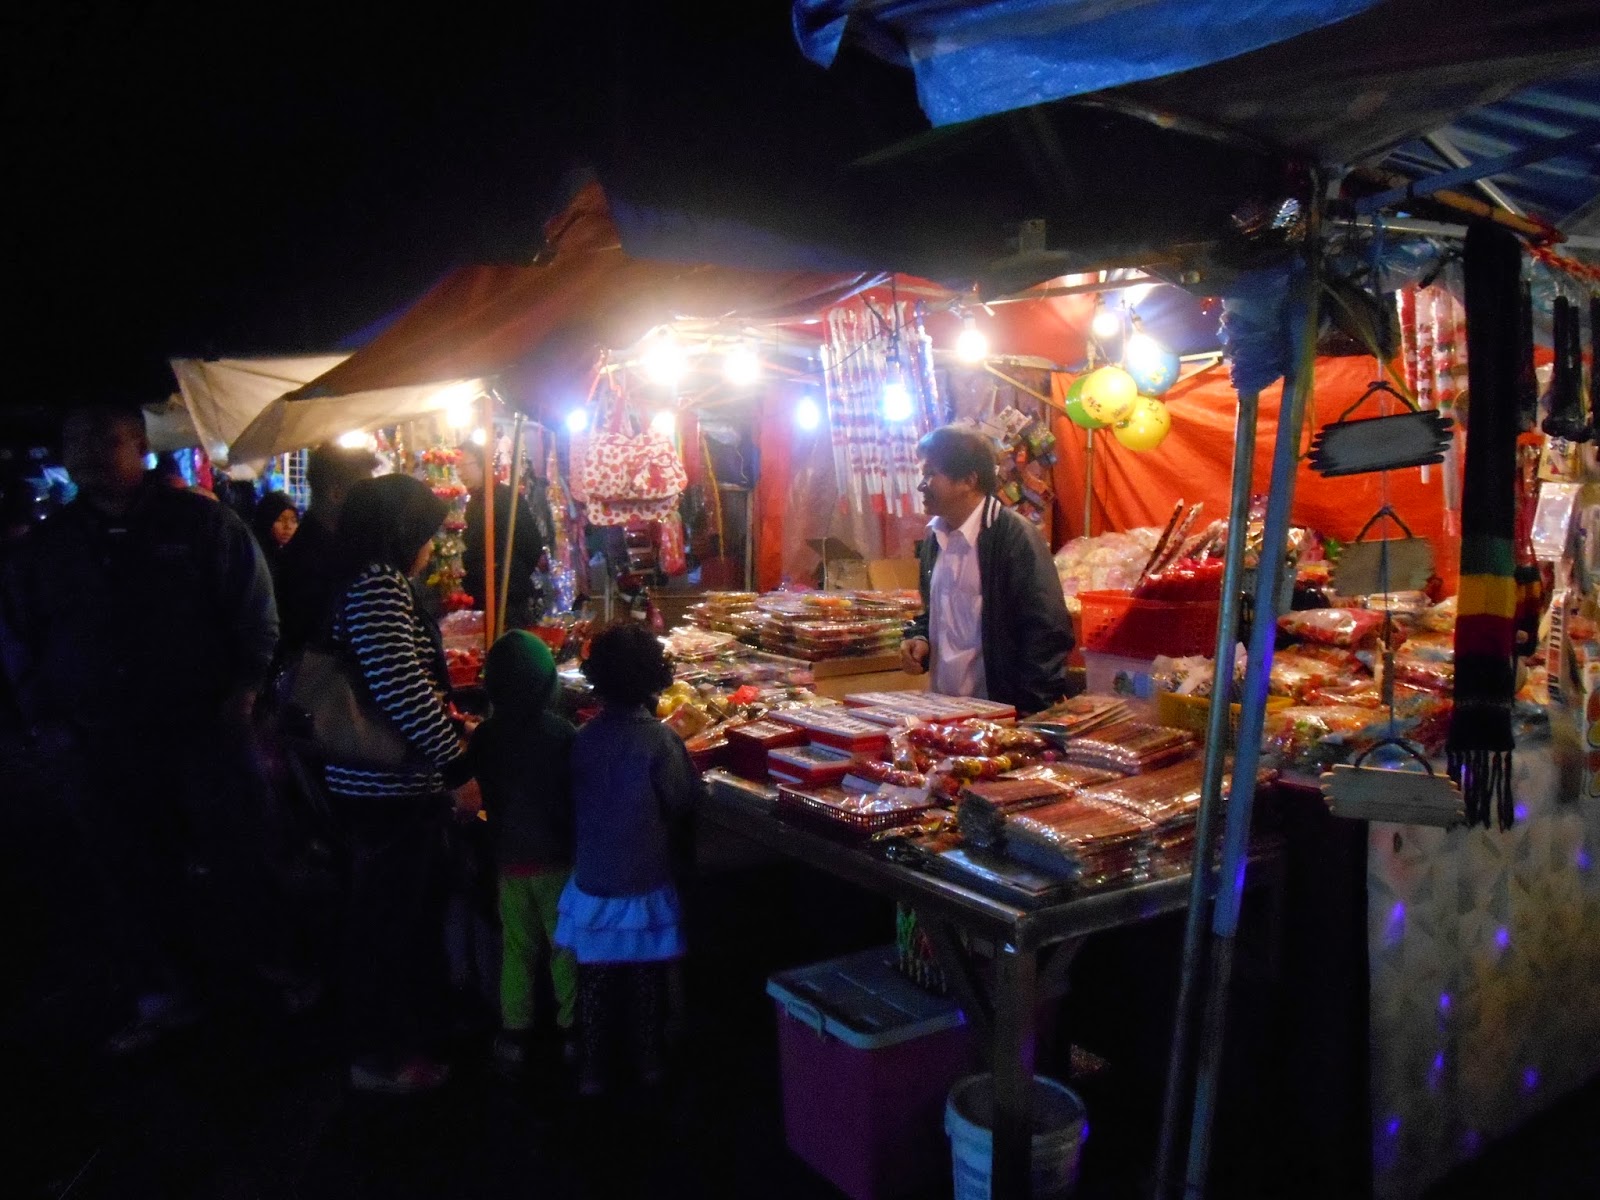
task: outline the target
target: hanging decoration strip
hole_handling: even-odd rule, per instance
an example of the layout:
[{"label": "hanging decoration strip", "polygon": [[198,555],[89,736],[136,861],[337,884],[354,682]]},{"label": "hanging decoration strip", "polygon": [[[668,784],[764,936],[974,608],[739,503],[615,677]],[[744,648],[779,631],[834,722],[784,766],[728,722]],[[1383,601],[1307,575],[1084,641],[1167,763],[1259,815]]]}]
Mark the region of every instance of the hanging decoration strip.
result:
[{"label": "hanging decoration strip", "polygon": [[[823,349],[824,385],[840,499],[854,509],[905,517],[917,512],[920,469],[916,446],[920,436],[936,424],[939,405],[930,340],[910,304],[897,304],[883,315],[862,301],[837,306],[827,313],[828,343]],[[884,389],[890,377],[890,354],[900,355],[900,376],[912,405],[908,419],[893,422],[885,416]]]},{"label": "hanging decoration strip", "polygon": [[1511,710],[1515,692],[1515,561],[1517,406],[1521,251],[1515,236],[1488,224],[1474,223],[1466,236],[1465,277],[1470,353],[1472,410],[1466,462],[1461,574],[1455,647],[1454,705],[1447,745],[1449,774],[1463,787],[1468,822],[1488,826],[1494,817],[1503,830],[1513,822]]},{"label": "hanging decoration strip", "polygon": [[1455,421],[1455,434],[1442,462],[1445,530],[1454,536],[1460,533],[1462,463],[1466,420],[1466,388],[1467,368],[1465,311],[1447,286],[1402,289],[1397,301],[1400,318],[1403,373],[1420,409],[1435,410]]}]

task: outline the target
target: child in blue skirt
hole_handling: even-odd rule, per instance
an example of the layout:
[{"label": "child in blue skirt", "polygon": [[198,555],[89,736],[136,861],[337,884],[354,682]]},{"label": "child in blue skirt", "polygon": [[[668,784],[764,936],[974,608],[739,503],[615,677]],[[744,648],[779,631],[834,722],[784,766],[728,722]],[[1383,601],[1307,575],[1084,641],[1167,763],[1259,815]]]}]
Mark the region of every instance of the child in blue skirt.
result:
[{"label": "child in blue skirt", "polygon": [[679,736],[654,717],[655,698],[673,681],[660,641],[642,625],[617,625],[595,636],[583,671],[603,703],[602,712],[578,732],[571,755],[576,839],[574,871],[560,898],[556,941],[573,952],[578,962],[578,1017],[580,1036],[580,1091],[592,1095],[604,1090],[622,1042],[631,1042],[639,1081],[651,1086],[662,1081],[668,966],[686,952],[680,900],[674,881],[674,845],[680,846],[703,785]]}]

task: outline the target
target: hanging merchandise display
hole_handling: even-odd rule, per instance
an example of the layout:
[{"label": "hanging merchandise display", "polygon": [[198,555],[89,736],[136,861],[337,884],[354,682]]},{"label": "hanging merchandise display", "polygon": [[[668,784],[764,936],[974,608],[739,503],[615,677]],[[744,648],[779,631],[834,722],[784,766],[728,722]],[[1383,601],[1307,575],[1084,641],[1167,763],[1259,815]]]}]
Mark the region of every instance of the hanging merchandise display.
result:
[{"label": "hanging merchandise display", "polygon": [[1113,433],[1120,445],[1130,450],[1141,452],[1155,449],[1166,439],[1171,427],[1171,419],[1166,405],[1159,400],[1148,396],[1139,396],[1127,417],[1113,427]]},{"label": "hanging merchandise display", "polygon": [[1138,397],[1137,384],[1131,375],[1120,367],[1109,366],[1097,369],[1086,376],[1080,396],[1083,409],[1089,417],[1106,424],[1114,424],[1128,418]]},{"label": "hanging merchandise display", "polygon": [[[1345,409],[1335,421],[1322,428],[1313,439],[1310,460],[1313,469],[1326,477],[1360,474],[1442,462],[1453,438],[1453,421],[1439,412],[1412,407],[1410,401],[1387,382],[1375,381],[1356,402]],[[1390,397],[1407,412],[1350,421],[1351,414],[1376,395]]]},{"label": "hanging merchandise display", "polygon": [[457,472],[463,452],[454,446],[440,444],[423,451],[420,460],[428,484],[435,494],[450,506],[443,525],[433,540],[434,549],[426,585],[437,597],[444,611],[472,608],[472,601],[462,588],[465,572],[463,561],[465,550],[464,535],[466,527],[465,510],[468,493]]},{"label": "hanging merchandise display", "polygon": [[1092,430],[1104,428],[1107,422],[1097,420],[1089,415],[1083,406],[1082,397],[1083,387],[1089,375],[1085,374],[1074,379],[1068,388],[1063,398],[1064,405],[1067,415],[1072,422],[1082,428]]},{"label": "hanging merchandise display", "polygon": [[1447,746],[1450,775],[1463,787],[1468,822],[1488,826],[1493,815],[1503,830],[1513,823],[1511,708],[1515,692],[1515,612],[1514,547],[1520,273],[1521,247],[1514,235],[1490,225],[1474,224],[1468,231],[1465,250],[1471,408],[1471,426],[1463,482],[1461,577],[1455,643],[1454,707]]},{"label": "hanging merchandise display", "polygon": [[633,521],[657,521],[676,509],[679,497],[687,485],[687,476],[672,439],[651,427],[631,433],[624,398],[608,387],[602,392],[598,407],[604,415],[598,423],[603,429],[590,437],[581,470],[589,524],[605,526],[625,525]]},{"label": "hanging merchandise display", "polygon": [[552,518],[549,554],[551,579],[554,593],[553,606],[556,611],[570,611],[576,599],[578,571],[573,556],[575,546],[582,546],[581,534],[575,535],[575,528],[578,524],[576,505],[572,503],[561,475],[557,449],[552,439],[546,457],[547,500]]},{"label": "hanging merchandise display", "polygon": [[[937,397],[930,394],[934,372],[916,365],[924,354],[923,333],[906,327],[907,306],[894,304],[886,315],[864,300],[833,307],[827,314],[828,341],[822,348],[823,373],[836,475],[842,500],[855,509],[907,517],[919,511],[920,464],[916,453],[917,441],[932,425],[929,414],[938,412]],[[906,370],[905,357],[909,356],[914,369]]]}]

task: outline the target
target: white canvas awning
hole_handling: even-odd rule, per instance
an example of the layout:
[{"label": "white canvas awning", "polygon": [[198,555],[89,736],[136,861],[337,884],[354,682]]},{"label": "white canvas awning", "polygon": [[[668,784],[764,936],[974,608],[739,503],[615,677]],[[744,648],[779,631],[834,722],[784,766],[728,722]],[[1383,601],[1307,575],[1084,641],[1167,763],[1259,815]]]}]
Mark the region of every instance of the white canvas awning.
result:
[{"label": "white canvas awning", "polygon": [[479,393],[476,382],[435,384],[382,390],[332,398],[286,401],[282,398],[345,361],[346,353],[251,359],[173,359],[170,364],[179,384],[179,395],[145,410],[153,450],[201,445],[216,464],[236,470],[279,454],[332,441],[342,434],[392,424],[431,414]]},{"label": "white canvas awning", "polygon": [[469,406],[483,391],[478,381],[458,381],[453,383],[384,389],[341,396],[297,399],[275,398],[232,443],[231,457],[236,462],[259,461],[274,455],[335,440],[342,434],[393,425],[437,413],[459,406]]}]

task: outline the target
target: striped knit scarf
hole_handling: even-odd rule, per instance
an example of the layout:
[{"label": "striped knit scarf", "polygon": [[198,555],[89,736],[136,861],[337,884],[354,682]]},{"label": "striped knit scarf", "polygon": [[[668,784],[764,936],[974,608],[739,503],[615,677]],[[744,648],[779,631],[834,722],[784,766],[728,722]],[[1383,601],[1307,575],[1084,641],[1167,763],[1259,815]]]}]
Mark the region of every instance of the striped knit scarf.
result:
[{"label": "striped knit scarf", "polygon": [[1489,223],[1476,223],[1467,232],[1465,257],[1469,390],[1468,431],[1463,483],[1461,575],[1455,643],[1454,707],[1447,745],[1448,771],[1462,788],[1468,822],[1489,827],[1492,809],[1502,830],[1513,822],[1511,709],[1515,691],[1515,483],[1520,346],[1520,246],[1513,235]]}]

